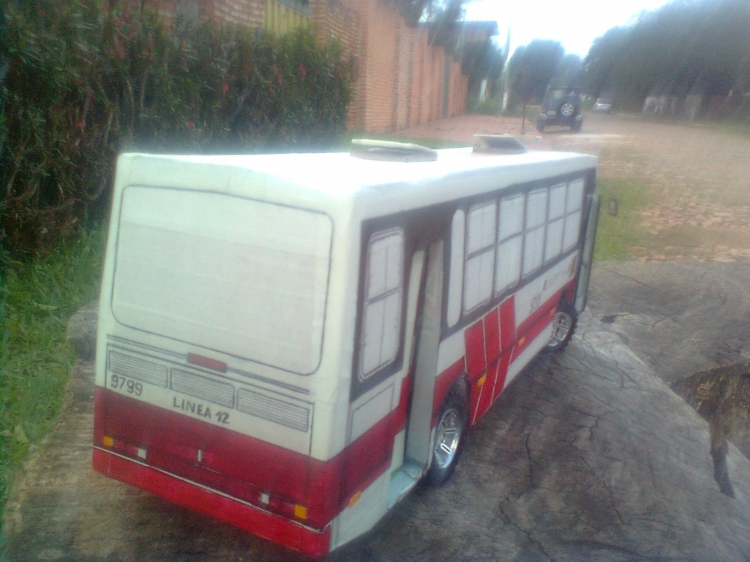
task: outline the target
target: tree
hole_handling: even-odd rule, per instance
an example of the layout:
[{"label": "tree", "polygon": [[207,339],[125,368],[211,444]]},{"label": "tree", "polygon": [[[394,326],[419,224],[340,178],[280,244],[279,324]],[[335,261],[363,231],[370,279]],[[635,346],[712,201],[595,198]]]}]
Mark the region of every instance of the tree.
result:
[{"label": "tree", "polygon": [[596,40],[584,62],[584,88],[590,94],[597,95],[604,89],[613,91],[620,103],[633,109],[640,108],[648,95],[665,95],[682,97],[690,93],[697,93],[707,96],[727,96],[736,83],[742,71],[743,60],[750,56],[750,6],[746,0],[676,0],[655,11],[643,13],[636,23],[628,27],[614,28]]},{"label": "tree", "polygon": [[439,28],[443,29],[458,21],[463,18],[463,5],[466,0],[395,0],[408,26],[414,26],[421,22],[439,22]]},{"label": "tree", "polygon": [[462,73],[467,76],[469,81],[468,90],[470,99],[476,99],[482,81],[487,79],[491,96],[494,92],[495,85],[502,73],[505,61],[505,52],[491,39],[486,40],[470,42],[462,46],[457,54],[462,66]]},{"label": "tree", "polygon": [[509,70],[511,74],[512,92],[517,101],[525,102],[542,99],[547,86],[555,74],[563,58],[564,50],[560,42],[549,40],[534,40],[527,46],[518,48],[509,62]]},{"label": "tree", "polygon": [[583,76],[583,91],[597,98],[604,91],[612,88],[615,74],[615,68],[619,62],[619,58],[629,37],[629,30],[621,27],[616,27],[607,31],[605,35],[594,40],[593,44],[583,62],[582,72]]},{"label": "tree", "polygon": [[557,68],[553,77],[549,83],[556,86],[580,86],[582,74],[583,61],[581,57],[575,54],[568,54],[563,56]]}]

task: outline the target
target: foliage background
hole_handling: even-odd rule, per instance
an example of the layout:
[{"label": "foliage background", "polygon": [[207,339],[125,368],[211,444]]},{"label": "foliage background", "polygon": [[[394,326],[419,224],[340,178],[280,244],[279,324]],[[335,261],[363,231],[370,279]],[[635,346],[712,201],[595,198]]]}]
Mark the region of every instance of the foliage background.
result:
[{"label": "foliage background", "polygon": [[0,174],[0,241],[15,259],[52,246],[59,238],[74,233],[79,225],[101,218],[107,209],[116,154],[122,150],[256,153],[273,146],[275,150],[316,149],[334,140],[345,128],[346,112],[351,96],[349,71],[335,42],[319,46],[309,28],[279,37],[216,24],[180,22],[170,29],[152,12],[117,7],[99,0],[6,1],[2,7],[7,21],[6,31],[0,39],[0,56],[8,61],[2,112],[7,132],[0,153],[4,165]]},{"label": "foliage background", "polygon": [[619,108],[639,111],[646,97],[663,95],[682,97],[691,93],[702,94],[708,98],[717,97],[725,98],[721,108],[714,108],[709,117],[726,117],[750,121],[750,3],[745,0],[676,0],[655,11],[645,13],[632,25],[610,29],[606,34],[595,40],[584,62],[584,88],[594,98],[605,93],[614,97]]}]

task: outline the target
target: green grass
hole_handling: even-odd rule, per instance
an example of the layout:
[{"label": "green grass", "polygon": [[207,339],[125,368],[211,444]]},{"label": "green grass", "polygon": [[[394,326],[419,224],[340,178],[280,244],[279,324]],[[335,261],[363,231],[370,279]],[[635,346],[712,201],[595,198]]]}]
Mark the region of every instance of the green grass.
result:
[{"label": "green grass", "polygon": [[62,405],[69,371],[75,355],[65,340],[67,321],[80,306],[96,298],[98,294],[104,249],[104,228],[81,232],[77,239],[63,241],[48,255],[13,265],[7,273],[0,288],[0,312],[0,335],[2,342],[0,349],[0,514],[4,506],[14,473],[25,455],[52,427]]},{"label": "green grass", "polygon": [[[633,252],[635,248],[646,244],[648,235],[642,231],[637,211],[648,204],[648,194],[646,186],[634,181],[618,179],[599,179],[599,190],[602,200],[598,226],[594,257],[595,261],[623,261],[634,257]],[[609,211],[610,202],[613,198],[617,200],[617,216],[612,216]]]}]

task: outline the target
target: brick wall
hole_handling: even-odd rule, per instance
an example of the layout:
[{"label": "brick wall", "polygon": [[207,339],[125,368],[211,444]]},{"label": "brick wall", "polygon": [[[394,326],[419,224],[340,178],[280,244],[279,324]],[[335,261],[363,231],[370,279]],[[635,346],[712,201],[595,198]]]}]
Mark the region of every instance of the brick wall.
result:
[{"label": "brick wall", "polygon": [[358,117],[364,110],[363,100],[359,93],[360,59],[359,55],[362,48],[360,28],[360,15],[357,11],[346,6],[339,0],[310,0],[313,30],[319,43],[325,43],[333,39],[337,39],[342,49],[343,55],[351,66],[354,83],[353,99],[349,107],[347,122],[349,130],[358,128]]},{"label": "brick wall", "polygon": [[[316,17],[317,12],[331,11],[334,6],[342,6],[359,16],[359,45],[354,100],[350,109],[349,128],[373,132],[394,131],[441,118],[443,114],[443,97],[446,92],[448,96],[446,116],[458,115],[465,111],[468,80],[461,74],[459,63],[449,60],[449,83],[445,92],[444,78],[446,64],[444,48],[429,44],[428,31],[423,27],[408,27],[394,6],[387,0],[312,0],[321,5],[316,8],[313,4],[313,21],[319,35],[318,22],[325,19],[323,15]],[[330,34],[331,24],[326,24],[326,34]]]},{"label": "brick wall", "polygon": [[266,0],[202,0],[202,17],[206,17],[218,22],[229,23],[243,25],[253,28],[263,27]]},{"label": "brick wall", "polygon": [[190,19],[210,19],[217,22],[244,25],[252,28],[262,27],[266,0],[145,0],[119,0],[119,2],[137,8],[141,6],[156,9],[162,19],[172,26],[179,15]]}]

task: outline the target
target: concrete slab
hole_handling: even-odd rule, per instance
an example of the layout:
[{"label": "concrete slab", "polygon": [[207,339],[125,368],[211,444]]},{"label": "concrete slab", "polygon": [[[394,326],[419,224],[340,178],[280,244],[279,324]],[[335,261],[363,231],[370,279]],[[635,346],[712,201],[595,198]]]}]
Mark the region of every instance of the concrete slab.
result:
[{"label": "concrete slab", "polygon": [[[708,283],[704,298],[710,298],[713,276],[735,294],[728,279],[744,275],[747,269],[706,271],[702,277],[691,267],[666,268],[648,263],[597,266],[592,285],[591,311],[582,315],[578,332],[564,354],[540,357],[517,379],[467,439],[464,455],[453,477],[442,489],[419,487],[368,535],[331,556],[331,560],[562,560],[693,559],[747,560],[750,556],[750,462],[731,446],[727,460],[735,489],[734,500],[721,494],[714,479],[707,424],[668,388],[658,361],[671,356],[653,341],[664,336],[665,347],[700,336],[703,347],[695,346],[666,370],[690,369],[691,361],[708,361],[699,350],[711,348],[708,341],[723,342],[725,326],[733,326],[743,354],[750,340],[742,344],[743,300],[725,299],[724,313],[711,315],[711,307],[694,317],[685,309],[701,305],[701,299],[680,303],[677,295],[693,295],[700,283]],[[72,373],[67,404],[54,433],[27,460],[14,485],[4,516],[3,555],[9,561],[53,560],[123,561],[300,560],[299,555],[96,474],[90,469],[92,363],[79,362]],[[625,314],[653,314],[651,337],[640,336],[646,322],[627,324],[621,315],[613,322],[601,318]],[[656,279],[656,268],[675,287],[662,294],[654,281],[644,289],[639,282]],[[690,320],[713,318],[711,325]],[[741,315],[733,325],[729,313]]]}]

